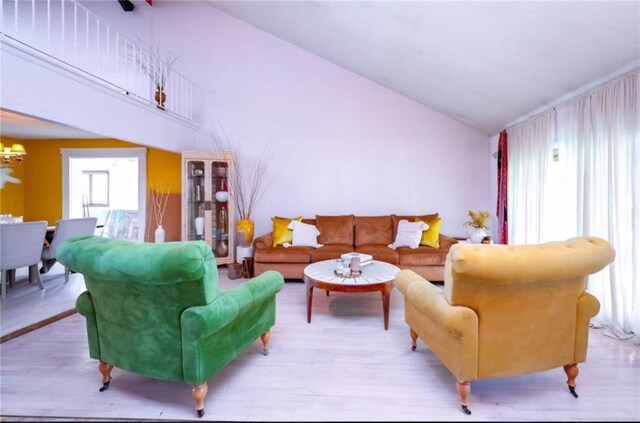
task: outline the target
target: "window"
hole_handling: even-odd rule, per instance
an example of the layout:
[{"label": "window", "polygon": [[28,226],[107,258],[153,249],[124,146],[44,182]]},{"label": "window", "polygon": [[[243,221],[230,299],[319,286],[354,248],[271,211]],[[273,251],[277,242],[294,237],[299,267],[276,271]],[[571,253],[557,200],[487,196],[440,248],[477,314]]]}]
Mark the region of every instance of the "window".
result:
[{"label": "window", "polygon": [[109,171],[91,170],[91,171],[82,171],[83,183],[83,202],[86,206],[99,207],[109,207]]}]

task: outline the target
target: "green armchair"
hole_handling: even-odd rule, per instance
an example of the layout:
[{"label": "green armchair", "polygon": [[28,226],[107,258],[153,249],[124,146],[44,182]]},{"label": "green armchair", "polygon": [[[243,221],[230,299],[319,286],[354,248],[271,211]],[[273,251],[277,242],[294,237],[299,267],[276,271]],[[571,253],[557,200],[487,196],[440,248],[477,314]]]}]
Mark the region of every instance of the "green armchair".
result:
[{"label": "green armchair", "polygon": [[84,275],[87,290],[77,298],[76,308],[86,319],[90,356],[98,360],[103,384],[100,391],[107,389],[111,380],[111,369],[115,367],[162,380],[180,381],[193,385],[193,396],[199,418],[204,414],[204,401],[207,391],[207,380],[238,355],[260,336],[263,344],[263,353],[267,355],[270,329],[275,323],[275,297],[284,285],[283,276],[277,272],[267,272],[230,290],[219,290],[216,262],[210,247],[203,241],[173,242],[158,244],[141,243],[90,236],[78,236],[63,242],[58,248],[58,260],[65,266]]}]

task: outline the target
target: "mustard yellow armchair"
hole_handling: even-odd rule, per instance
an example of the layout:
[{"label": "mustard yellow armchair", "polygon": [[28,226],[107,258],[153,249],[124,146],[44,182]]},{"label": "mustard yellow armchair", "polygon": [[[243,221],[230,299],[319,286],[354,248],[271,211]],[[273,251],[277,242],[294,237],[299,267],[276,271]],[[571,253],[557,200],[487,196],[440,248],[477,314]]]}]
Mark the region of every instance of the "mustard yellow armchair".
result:
[{"label": "mustard yellow armchair", "polygon": [[575,382],[578,372],[577,364],[586,360],[590,319],[598,313],[600,305],[597,299],[586,291],[588,275],[598,272],[614,260],[615,251],[607,241],[593,237],[580,237],[561,242],[552,242],[536,245],[517,245],[455,244],[448,253],[445,269],[444,289],[432,284],[410,270],[403,270],[396,276],[396,285],[404,296],[405,320],[409,327],[414,352],[418,337],[425,342],[432,351],[455,377],[463,411],[469,415],[468,400],[471,380],[521,375],[563,367],[567,375],[569,391],[576,399]]}]

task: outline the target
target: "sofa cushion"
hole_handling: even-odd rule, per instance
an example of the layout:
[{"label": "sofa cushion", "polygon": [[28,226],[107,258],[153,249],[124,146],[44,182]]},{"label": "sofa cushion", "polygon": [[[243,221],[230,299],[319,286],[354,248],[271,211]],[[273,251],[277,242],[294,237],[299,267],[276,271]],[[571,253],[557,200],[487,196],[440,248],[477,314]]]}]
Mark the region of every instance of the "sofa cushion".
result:
[{"label": "sofa cushion", "polygon": [[360,253],[372,255],[374,260],[382,261],[396,265],[398,264],[398,253],[386,246],[378,245],[363,245],[356,247],[355,251]]},{"label": "sofa cushion", "polygon": [[255,250],[254,260],[258,262],[269,263],[310,263],[310,252],[316,249],[312,247],[304,247],[300,246],[294,247],[293,246],[288,248],[282,247],[268,247]]},{"label": "sofa cushion", "polygon": [[354,241],[353,215],[345,215],[341,216],[316,216],[316,225],[321,234],[318,237],[318,243],[327,245],[330,244],[344,244],[353,245]]},{"label": "sofa cushion", "polygon": [[355,226],[355,246],[357,247],[363,245],[387,245],[394,242],[392,222],[390,214],[385,216],[381,216],[363,217],[357,216],[354,218]]},{"label": "sofa cushion", "polygon": [[418,248],[424,233],[429,227],[428,223],[418,220],[414,222],[410,222],[406,220],[401,220],[398,225],[397,233],[394,242],[389,247],[395,250],[396,248],[403,247]]},{"label": "sofa cushion", "polygon": [[312,247],[317,248],[322,245],[317,243],[317,236],[319,235],[319,231],[315,225],[308,224],[294,220],[292,220],[289,225],[288,228],[293,230],[293,237],[292,246],[308,246]]},{"label": "sofa cushion", "polygon": [[433,214],[421,215],[398,215],[392,214],[391,217],[393,226],[393,230],[392,235],[394,240],[397,234],[397,229],[399,221],[404,219],[410,222],[414,222],[415,218],[419,218],[428,224],[430,220],[439,217],[438,212]]},{"label": "sofa cushion", "polygon": [[420,245],[422,245],[434,248],[439,248],[440,246],[439,240],[440,234],[440,227],[442,219],[438,217],[431,220],[425,221],[420,217],[416,217],[415,220],[417,222],[424,222],[428,225],[428,229],[424,231],[421,236]]},{"label": "sofa cushion", "polygon": [[312,263],[325,260],[338,259],[342,254],[347,253],[353,252],[354,250],[352,245],[342,244],[333,244],[320,247],[314,250],[310,253]]},{"label": "sofa cushion", "polygon": [[412,249],[408,247],[402,247],[395,249],[399,256],[399,266],[419,266],[440,265],[444,265],[448,251],[446,250],[440,250],[425,246],[420,246],[416,249]]},{"label": "sofa cushion", "polygon": [[281,245],[285,243],[291,243],[293,239],[293,230],[288,227],[291,221],[294,220],[299,222],[302,221],[302,216],[294,218],[271,217],[273,227],[272,231],[273,243],[273,247]]}]

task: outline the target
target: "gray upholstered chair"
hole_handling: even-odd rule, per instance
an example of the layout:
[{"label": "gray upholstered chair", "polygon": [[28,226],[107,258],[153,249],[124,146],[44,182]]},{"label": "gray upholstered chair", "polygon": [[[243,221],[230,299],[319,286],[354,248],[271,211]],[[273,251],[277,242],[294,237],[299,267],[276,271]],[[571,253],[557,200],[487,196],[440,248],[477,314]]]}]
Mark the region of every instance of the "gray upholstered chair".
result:
[{"label": "gray upholstered chair", "polygon": [[[43,263],[43,270],[46,272],[52,265],[57,257],[57,251],[59,244],[70,238],[81,235],[93,235],[96,229],[97,221],[97,217],[84,218],[62,219],[57,221],[53,238],[48,246],[42,248],[41,256]],[[65,282],[69,281],[69,270],[65,265]]]},{"label": "gray upholstered chair", "polygon": [[41,289],[45,289],[37,269],[39,263],[47,226],[47,221],[35,221],[37,222],[15,223],[0,224],[0,272],[1,294],[3,300],[6,296],[6,285],[10,274],[14,274],[15,269],[25,267],[29,267],[29,278],[31,282],[35,281],[39,285]]}]

